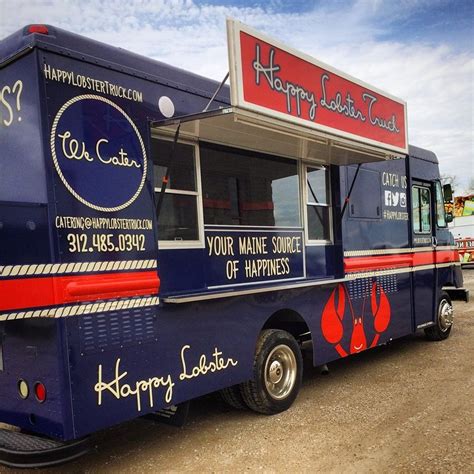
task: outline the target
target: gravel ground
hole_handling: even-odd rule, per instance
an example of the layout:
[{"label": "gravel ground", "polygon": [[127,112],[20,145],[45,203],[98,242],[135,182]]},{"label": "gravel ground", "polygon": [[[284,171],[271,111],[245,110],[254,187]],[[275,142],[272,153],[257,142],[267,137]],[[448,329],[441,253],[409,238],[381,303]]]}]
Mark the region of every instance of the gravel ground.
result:
[{"label": "gravel ground", "polygon": [[[153,472],[157,471],[220,472],[262,471],[267,472],[376,472],[383,471],[474,472],[474,362],[474,303],[455,302],[455,326],[449,339],[442,342],[427,342],[422,334],[406,337],[391,344],[330,364],[330,375],[323,376],[314,368],[306,367],[303,387],[297,400],[290,410],[279,415],[268,417],[250,412],[229,410],[210,396],[193,401],[187,426],[176,428],[139,419],[102,433],[96,440],[97,450],[72,464],[49,470],[55,472]],[[469,288],[474,301],[474,269],[465,270],[465,286]],[[13,472],[1,467],[0,472]]]}]

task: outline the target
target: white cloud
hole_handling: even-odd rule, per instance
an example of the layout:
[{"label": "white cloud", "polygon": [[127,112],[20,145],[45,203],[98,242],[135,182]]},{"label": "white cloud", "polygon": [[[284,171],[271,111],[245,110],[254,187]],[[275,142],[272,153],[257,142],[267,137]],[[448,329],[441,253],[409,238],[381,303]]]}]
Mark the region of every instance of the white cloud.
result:
[{"label": "white cloud", "polygon": [[86,0],[81,2],[54,0],[35,0],[26,2],[3,0],[0,6],[0,38],[29,23],[36,22],[49,23],[192,71],[220,81],[228,69],[225,26],[225,16],[234,17],[352,75],[406,100],[408,104],[409,142],[435,151],[440,159],[442,173],[457,175],[460,184],[465,187],[474,174],[473,113],[473,53],[460,52],[445,44],[433,44],[412,40],[399,41],[379,39],[398,22],[409,22],[414,14],[443,0],[405,0],[397,2],[380,0],[358,0],[353,3],[325,2],[311,11],[290,14],[287,7],[282,12],[277,1],[269,2],[266,7],[233,7],[199,4],[192,0]]}]

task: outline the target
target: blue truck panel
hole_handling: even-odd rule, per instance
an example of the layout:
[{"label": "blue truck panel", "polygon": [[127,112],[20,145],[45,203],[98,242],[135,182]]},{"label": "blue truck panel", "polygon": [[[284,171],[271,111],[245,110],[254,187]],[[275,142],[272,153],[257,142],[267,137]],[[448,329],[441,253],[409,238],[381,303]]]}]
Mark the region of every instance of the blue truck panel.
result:
[{"label": "blue truck panel", "polygon": [[[0,43],[0,121],[0,394],[0,420],[38,433],[65,440],[75,439],[112,425],[252,379],[256,344],[265,329],[285,330],[303,347],[309,341],[314,365],[321,365],[436,324],[438,299],[444,286],[462,286],[450,232],[436,222],[435,187],[440,175],[435,154],[412,146],[409,155],[397,160],[346,166],[328,165],[329,190],[326,203],[305,196],[303,164],[298,164],[299,226],[209,224],[203,217],[203,198],[216,214],[237,211],[241,182],[226,183],[232,196],[205,197],[201,188],[175,189],[172,182],[167,193],[195,198],[199,239],[188,245],[180,238],[164,242],[158,231],[155,204],[161,185],[156,173],[162,172],[150,142],[158,137],[173,140],[156,126],[156,121],[202,111],[219,84],[214,81],[48,26],[48,34],[28,34],[28,27]],[[273,212],[273,185],[261,171],[260,181],[249,188],[245,211]],[[317,209],[316,229],[329,226],[328,238],[310,240],[304,209],[309,205]],[[414,203],[413,186],[423,187],[432,199],[428,218]],[[39,380],[47,388],[47,398],[41,404],[32,393],[22,398],[18,385],[26,380],[31,393]],[[229,105],[229,88],[223,87],[211,107],[215,109]],[[430,221],[429,231],[414,232],[421,218]],[[183,141],[198,150],[202,143],[186,135]],[[195,182],[200,184],[199,168],[196,164]],[[415,300],[426,302],[426,307],[416,306]]]}]

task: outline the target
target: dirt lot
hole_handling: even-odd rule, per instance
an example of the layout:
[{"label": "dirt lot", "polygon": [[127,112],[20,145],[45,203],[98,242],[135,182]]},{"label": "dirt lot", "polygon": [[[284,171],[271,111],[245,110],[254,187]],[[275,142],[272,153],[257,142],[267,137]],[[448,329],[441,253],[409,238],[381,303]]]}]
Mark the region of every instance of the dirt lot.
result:
[{"label": "dirt lot", "polygon": [[[321,376],[317,370],[310,367],[306,369],[303,388],[295,404],[288,412],[272,417],[261,416],[245,411],[232,411],[217,403],[214,397],[205,397],[192,403],[189,424],[179,429],[143,420],[137,420],[105,432],[96,440],[97,450],[79,461],[53,470],[57,472],[137,472],[172,471],[220,472],[227,471],[303,472],[316,471],[336,472],[415,471],[441,471],[474,472],[474,303],[455,302],[455,326],[449,340],[437,343],[427,342],[421,334],[396,341],[389,345],[331,364],[329,376]],[[474,302],[474,269],[465,270],[465,284],[470,290]]]}]

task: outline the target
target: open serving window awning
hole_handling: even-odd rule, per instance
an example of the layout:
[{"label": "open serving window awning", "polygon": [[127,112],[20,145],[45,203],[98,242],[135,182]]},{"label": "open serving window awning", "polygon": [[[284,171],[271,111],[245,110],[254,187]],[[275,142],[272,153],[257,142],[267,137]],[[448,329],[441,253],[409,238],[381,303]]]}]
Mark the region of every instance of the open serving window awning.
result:
[{"label": "open serving window awning", "polygon": [[323,164],[345,165],[388,160],[403,157],[403,155],[377,147],[338,137],[310,128],[236,107],[230,107],[173,118],[161,121],[155,121],[151,124],[153,128],[165,133],[174,134],[179,123],[180,125],[180,137],[196,139],[238,148],[242,148],[264,153],[302,159]]}]

